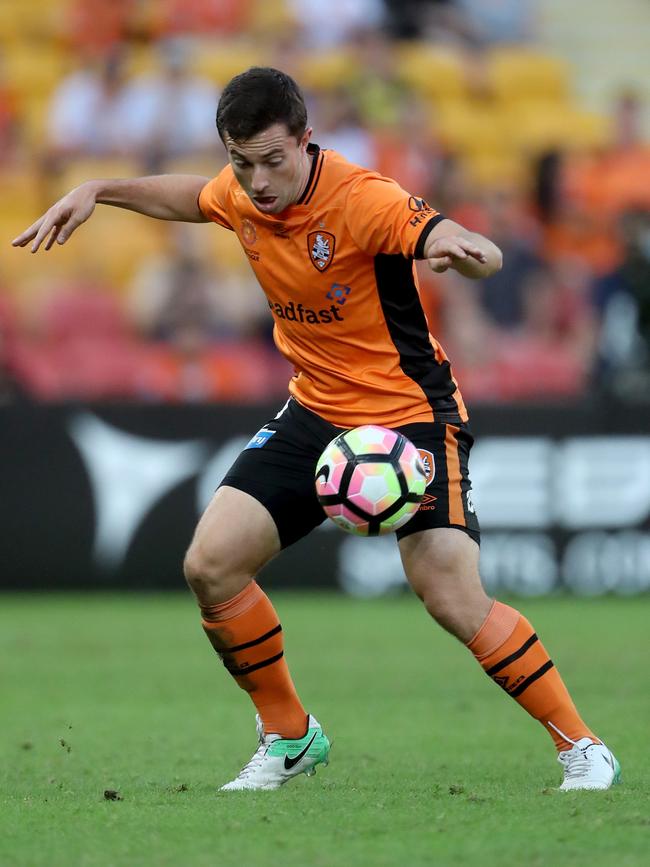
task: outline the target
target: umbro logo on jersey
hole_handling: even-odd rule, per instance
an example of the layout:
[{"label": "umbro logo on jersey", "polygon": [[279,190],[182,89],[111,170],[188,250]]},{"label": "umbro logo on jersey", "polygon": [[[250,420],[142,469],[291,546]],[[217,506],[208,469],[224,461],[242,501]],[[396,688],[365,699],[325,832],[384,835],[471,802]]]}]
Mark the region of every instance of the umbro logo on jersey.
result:
[{"label": "umbro logo on jersey", "polygon": [[328,232],[321,231],[308,233],[307,242],[311,262],[318,271],[324,272],[330,265],[334,255],[335,247],[335,236]]},{"label": "umbro logo on jersey", "polygon": [[285,754],[284,763],[285,770],[289,770],[305,757],[309,749],[313,743],[318,733],[315,730],[310,740],[304,749],[293,758]]}]

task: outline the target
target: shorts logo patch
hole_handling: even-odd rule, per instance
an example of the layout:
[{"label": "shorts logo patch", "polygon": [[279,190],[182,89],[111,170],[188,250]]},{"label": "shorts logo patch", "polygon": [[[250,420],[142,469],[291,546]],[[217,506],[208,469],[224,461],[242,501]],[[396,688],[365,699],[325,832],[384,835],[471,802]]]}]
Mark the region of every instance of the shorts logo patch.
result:
[{"label": "shorts logo patch", "polygon": [[469,490],[466,495],[467,511],[472,514],[476,514],[475,507],[471,496],[471,492]]},{"label": "shorts logo patch", "polygon": [[323,272],[329,267],[333,258],[335,247],[335,236],[328,232],[313,232],[308,234],[307,241],[311,262],[318,271]]},{"label": "shorts logo patch", "polygon": [[420,506],[419,511],[430,510],[436,510],[435,502],[438,498],[436,496],[425,493]]},{"label": "shorts logo patch", "polygon": [[259,448],[263,447],[276,432],[267,428],[262,428],[254,435],[245,447],[245,449]]},{"label": "shorts logo patch", "polygon": [[424,468],[426,479],[426,486],[430,485],[435,476],[435,463],[434,456],[430,451],[422,449],[418,450],[422,464]]}]

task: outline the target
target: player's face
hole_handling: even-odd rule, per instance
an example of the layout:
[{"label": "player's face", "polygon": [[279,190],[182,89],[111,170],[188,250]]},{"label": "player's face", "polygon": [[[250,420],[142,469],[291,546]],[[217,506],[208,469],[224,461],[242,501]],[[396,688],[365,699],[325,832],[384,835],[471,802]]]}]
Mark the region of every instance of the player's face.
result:
[{"label": "player's face", "polygon": [[289,134],[285,125],[277,123],[247,140],[234,140],[226,133],[224,137],[231,165],[236,178],[257,209],[270,215],[279,213],[298,200],[308,180],[312,160],[306,150],[312,131],[310,127],[299,140]]}]

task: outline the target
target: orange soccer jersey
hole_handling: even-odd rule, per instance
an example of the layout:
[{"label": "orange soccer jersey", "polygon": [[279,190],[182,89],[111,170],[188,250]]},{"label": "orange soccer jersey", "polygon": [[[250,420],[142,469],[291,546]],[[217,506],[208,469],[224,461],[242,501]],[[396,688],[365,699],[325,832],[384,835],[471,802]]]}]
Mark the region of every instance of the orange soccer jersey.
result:
[{"label": "orange soccer jersey", "polygon": [[371,422],[391,426],[437,419],[446,422],[467,421],[467,414],[444,351],[429,332],[418,289],[413,260],[422,256],[426,237],[442,217],[419,198],[409,195],[395,182],[349,162],[335,152],[308,145],[313,159],[310,179],[299,201],[278,215],[266,215],[257,210],[235,178],[229,165],[203,188],[198,202],[205,217],[235,232],[266,295],[274,320],[274,339],[279,350],[296,368],[288,390],[300,403],[337,426],[348,427]]}]

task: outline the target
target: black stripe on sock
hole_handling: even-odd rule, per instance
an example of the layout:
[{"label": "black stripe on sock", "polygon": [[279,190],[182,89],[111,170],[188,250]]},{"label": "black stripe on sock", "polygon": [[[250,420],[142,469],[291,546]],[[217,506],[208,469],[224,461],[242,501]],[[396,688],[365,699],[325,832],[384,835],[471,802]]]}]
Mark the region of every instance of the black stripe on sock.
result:
[{"label": "black stripe on sock", "polygon": [[508,692],[509,695],[515,698],[522,694],[529,686],[544,675],[554,665],[551,659],[550,659],[525,680],[521,683],[513,690]]},{"label": "black stripe on sock", "polygon": [[283,657],[284,653],[282,650],[280,653],[267,659],[246,667],[240,667],[233,665],[229,665],[224,659],[224,665],[231,675],[235,677],[241,676],[245,676],[257,670],[268,666],[278,661]]},{"label": "black stripe on sock", "polygon": [[279,624],[268,632],[257,638],[239,645],[227,648],[221,650],[220,653],[224,653],[229,654],[249,648],[260,644],[282,631],[282,626]]},{"label": "black stripe on sock", "polygon": [[532,645],[538,641],[538,637],[536,633],[532,633],[534,634],[516,651],[496,664],[486,671],[487,676],[493,676],[514,661],[518,659],[525,654]]}]

